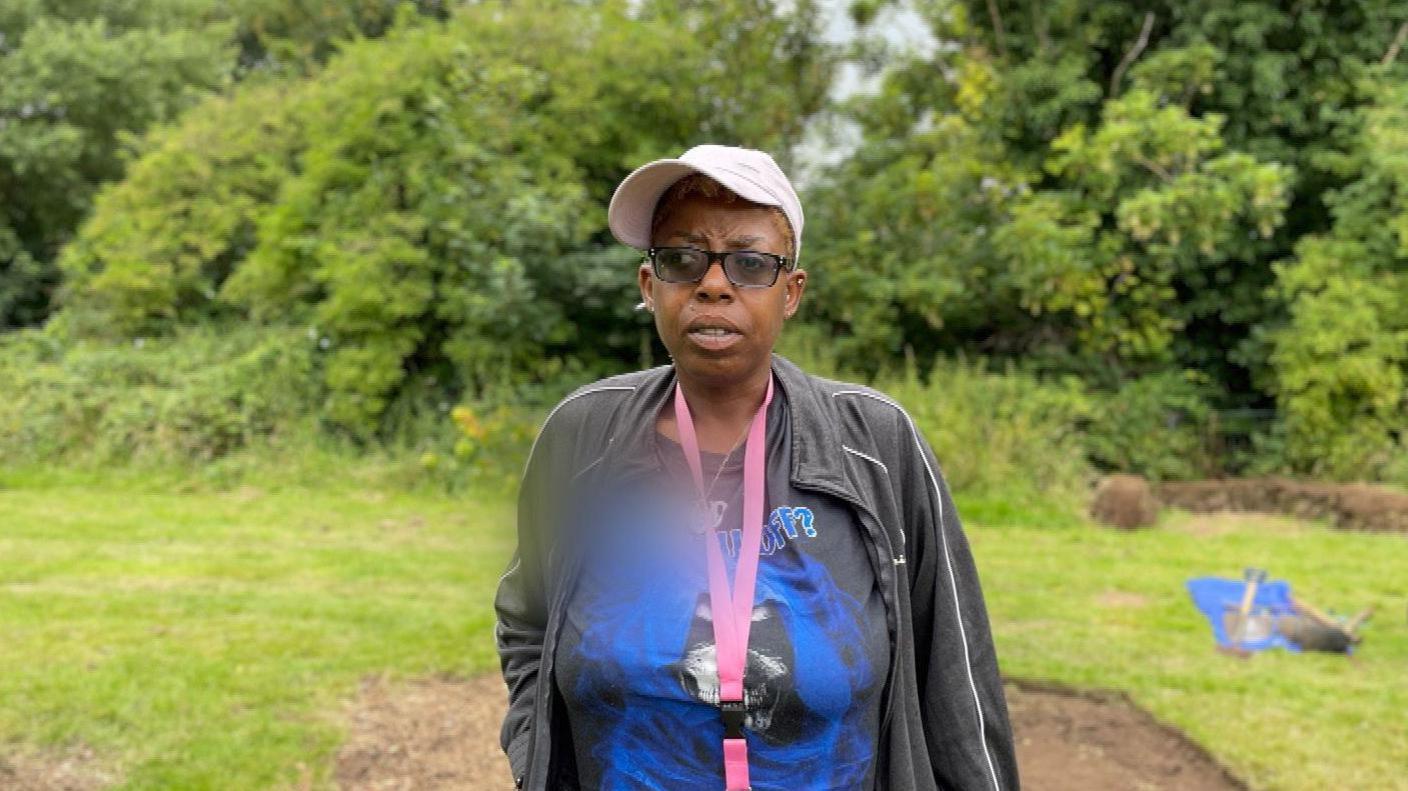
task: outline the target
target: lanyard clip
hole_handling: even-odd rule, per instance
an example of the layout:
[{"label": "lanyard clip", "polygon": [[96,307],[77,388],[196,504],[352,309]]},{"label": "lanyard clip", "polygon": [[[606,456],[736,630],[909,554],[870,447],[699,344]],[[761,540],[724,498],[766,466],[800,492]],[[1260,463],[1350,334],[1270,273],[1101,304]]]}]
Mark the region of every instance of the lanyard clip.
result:
[{"label": "lanyard clip", "polygon": [[744,739],[743,728],[747,714],[744,701],[720,701],[721,718],[725,727],[725,739]]}]

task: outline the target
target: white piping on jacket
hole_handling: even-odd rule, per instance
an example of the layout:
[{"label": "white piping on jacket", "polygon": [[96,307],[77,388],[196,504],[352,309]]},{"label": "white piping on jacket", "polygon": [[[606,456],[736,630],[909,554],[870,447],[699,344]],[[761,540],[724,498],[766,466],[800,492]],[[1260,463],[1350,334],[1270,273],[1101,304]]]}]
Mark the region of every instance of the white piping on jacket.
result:
[{"label": "white piping on jacket", "polygon": [[607,451],[602,454],[577,472],[572,476],[572,480],[574,481],[606,458],[611,442],[615,438],[611,436],[608,440],[608,446]]},{"label": "white piping on jacket", "polygon": [[843,395],[860,395],[885,403],[899,411],[909,426],[939,503],[939,529],[951,586],[969,685],[973,696],[978,720],[978,733],[990,774],[994,789],[1001,791],[993,762],[986,743],[984,718],[973,674],[970,656],[957,589],[956,577],[954,573],[946,535],[943,525],[943,510],[942,495],[932,468],[920,442],[918,430],[912,419],[900,404],[874,393],[858,390],[841,390],[832,393],[832,397]]},{"label": "white piping on jacket", "polygon": [[883,462],[869,455],[842,444],[843,450],[866,460],[878,466],[888,475],[888,468]]},{"label": "white piping on jacket", "polygon": [[524,467],[524,475],[526,475],[538,442],[551,419],[563,406],[579,397],[590,394],[611,391],[633,391],[636,386],[602,386],[581,391],[566,397],[551,410],[545,419],[532,445]]},{"label": "white piping on jacket", "polygon": [[[866,460],[877,466],[888,476],[888,468],[883,462],[876,458],[843,444],[841,446],[844,451]],[[906,557],[903,551],[892,558],[892,563],[897,566],[906,564]],[[905,534],[903,528],[899,528],[901,545],[902,550],[906,544]]]}]

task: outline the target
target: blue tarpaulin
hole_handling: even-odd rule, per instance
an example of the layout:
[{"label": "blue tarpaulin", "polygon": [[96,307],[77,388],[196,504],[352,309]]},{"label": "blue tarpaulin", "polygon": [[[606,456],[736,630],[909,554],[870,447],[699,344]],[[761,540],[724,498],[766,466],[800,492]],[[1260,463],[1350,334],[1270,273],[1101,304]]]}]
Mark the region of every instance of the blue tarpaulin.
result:
[{"label": "blue tarpaulin", "polygon": [[1229,617],[1228,613],[1238,613],[1247,584],[1242,580],[1213,577],[1203,577],[1187,580],[1187,587],[1195,605],[1207,619],[1219,646],[1240,648],[1250,651],[1258,651],[1273,648],[1282,648],[1298,653],[1300,648],[1285,638],[1274,626],[1277,616],[1294,614],[1289,583],[1283,580],[1269,580],[1258,584],[1252,602],[1251,613],[1253,620],[1269,615],[1272,626],[1269,630],[1249,630],[1248,640],[1236,641],[1227,633],[1227,625],[1236,622],[1236,616]]}]

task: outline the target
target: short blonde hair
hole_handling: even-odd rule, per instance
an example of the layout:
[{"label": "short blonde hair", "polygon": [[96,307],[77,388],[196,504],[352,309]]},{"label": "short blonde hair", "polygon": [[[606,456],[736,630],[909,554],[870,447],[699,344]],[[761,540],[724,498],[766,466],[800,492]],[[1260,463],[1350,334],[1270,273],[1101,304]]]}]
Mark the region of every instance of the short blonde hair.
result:
[{"label": "short blonde hair", "polygon": [[709,198],[721,198],[724,203],[741,203],[766,209],[774,225],[785,241],[786,256],[794,262],[788,266],[795,266],[794,238],[790,223],[785,214],[779,207],[760,204],[744,199],[714,179],[704,174],[696,172],[679,179],[666,190],[657,202],[652,220],[651,233],[652,238],[668,216],[673,204],[694,193]]}]

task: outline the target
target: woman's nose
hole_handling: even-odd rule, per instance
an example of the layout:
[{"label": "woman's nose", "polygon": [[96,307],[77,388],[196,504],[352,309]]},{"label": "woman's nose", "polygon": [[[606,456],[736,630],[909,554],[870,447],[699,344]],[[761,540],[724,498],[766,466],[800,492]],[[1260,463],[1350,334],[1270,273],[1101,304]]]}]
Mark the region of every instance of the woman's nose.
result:
[{"label": "woman's nose", "polygon": [[704,275],[696,286],[696,297],[706,301],[718,299],[732,299],[734,286],[727,278],[721,260],[711,261]]}]

